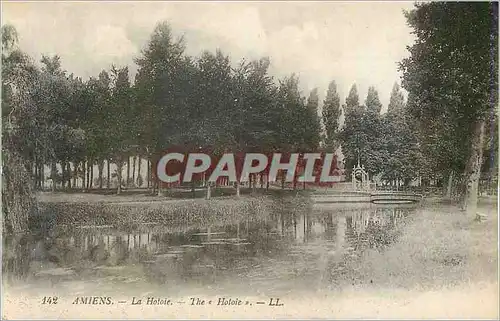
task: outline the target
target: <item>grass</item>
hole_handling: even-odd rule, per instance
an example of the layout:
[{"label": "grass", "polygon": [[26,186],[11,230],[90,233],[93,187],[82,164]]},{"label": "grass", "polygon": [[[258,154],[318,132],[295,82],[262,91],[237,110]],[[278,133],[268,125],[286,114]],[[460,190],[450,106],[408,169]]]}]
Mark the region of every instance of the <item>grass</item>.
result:
[{"label": "grass", "polygon": [[[143,190],[128,190],[123,192],[117,196],[115,191],[105,190],[94,190],[91,192],[74,192],[70,191],[58,192],[38,192],[37,199],[41,202],[52,203],[56,202],[71,203],[78,202],[76,203],[86,202],[90,203],[99,202],[115,203],[122,202],[144,202],[167,201],[187,199],[204,199],[206,195],[206,190],[197,188],[193,196],[192,190],[182,189],[165,190],[162,196],[154,195],[147,191]],[[241,188],[240,194],[243,196],[258,195],[264,196],[264,195],[280,197],[302,195],[306,196],[310,194],[312,190],[295,189],[297,190],[271,188],[267,190],[258,188],[255,191],[250,188]],[[236,197],[236,189],[228,187],[213,188],[211,194],[211,198]]]},{"label": "grass", "polygon": [[429,209],[421,209],[404,225],[398,242],[381,251],[372,249],[365,252],[358,270],[361,279],[369,280],[374,286],[406,288],[428,288],[478,282],[498,282],[498,235],[497,231],[498,219],[496,207],[489,204],[479,207],[488,214],[489,220],[485,222],[474,222],[455,207],[448,205],[439,205]]},{"label": "grass", "polygon": [[[221,197],[208,200],[202,199],[167,200],[154,202],[148,201],[133,201],[137,199],[124,198],[128,201],[111,202],[107,201],[97,201],[92,197],[83,196],[79,198],[74,195],[61,195],[50,201],[45,200],[39,203],[39,214],[32,219],[32,228],[42,228],[47,230],[56,225],[64,225],[68,226],[83,225],[91,226],[102,225],[112,225],[119,228],[133,228],[142,223],[156,223],[166,225],[173,228],[178,227],[205,227],[209,225],[220,225],[229,224],[246,219],[252,220],[261,218],[280,211],[291,210],[299,212],[307,210],[311,203],[307,195],[294,193],[274,193],[267,195],[258,193],[254,195],[244,195],[238,198],[234,197]],[[69,198],[74,199],[70,203]]]}]

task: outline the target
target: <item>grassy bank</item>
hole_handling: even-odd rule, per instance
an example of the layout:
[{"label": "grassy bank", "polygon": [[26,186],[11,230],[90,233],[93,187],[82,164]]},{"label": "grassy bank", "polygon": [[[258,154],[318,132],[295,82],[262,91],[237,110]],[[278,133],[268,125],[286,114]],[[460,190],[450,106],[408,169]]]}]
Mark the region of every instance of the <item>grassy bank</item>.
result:
[{"label": "grassy bank", "polygon": [[[307,194],[295,193],[284,194],[280,193],[273,193],[266,195],[258,193],[254,195],[247,195],[239,197],[221,197],[208,200],[202,199],[185,199],[175,200],[163,199],[152,201],[141,199],[124,198],[120,201],[97,201],[85,194],[76,196],[62,195],[57,196],[58,200],[44,201],[39,202],[39,215],[33,218],[32,225],[44,227],[58,225],[80,225],[93,226],[112,225],[118,227],[132,227],[137,224],[146,223],[155,223],[168,225],[173,227],[177,226],[190,227],[232,223],[246,219],[252,220],[265,217],[273,213],[297,211],[298,212],[306,210],[311,204],[310,199]],[[72,201],[63,201],[72,197]]]},{"label": "grassy bank", "polygon": [[[196,189],[194,194],[190,190],[173,189],[171,190],[165,190],[162,196],[143,190],[127,190],[118,195],[114,191],[106,190],[94,190],[91,192],[72,191],[58,192],[39,192],[35,195],[38,201],[46,203],[60,202],[67,203],[79,203],[83,202],[87,203],[104,202],[108,203],[131,202],[153,202],[192,199],[205,199],[206,195],[206,189]],[[242,196],[262,196],[285,197],[300,195],[308,196],[312,190],[307,190],[295,189],[297,190],[271,188],[267,190],[263,189],[252,190],[251,188],[241,188],[240,192]],[[214,188],[211,192],[211,199],[221,198],[236,197],[236,190],[232,188],[223,187],[225,188]]]},{"label": "grassy bank", "polygon": [[437,205],[431,208],[422,208],[404,224],[398,242],[383,250],[371,249],[365,252],[362,257],[362,262],[357,267],[357,273],[364,284],[375,286],[397,288],[429,288],[445,286],[461,285],[479,282],[484,282],[497,284],[498,280],[497,270],[498,266],[498,218],[496,204],[487,204],[480,205],[480,210],[489,216],[486,222],[473,222],[456,207],[449,205]]}]

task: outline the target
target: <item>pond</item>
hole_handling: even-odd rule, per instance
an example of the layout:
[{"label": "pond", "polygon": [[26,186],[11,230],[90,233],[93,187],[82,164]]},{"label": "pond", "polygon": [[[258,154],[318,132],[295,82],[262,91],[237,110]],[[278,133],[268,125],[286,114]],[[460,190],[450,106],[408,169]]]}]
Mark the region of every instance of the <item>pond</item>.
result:
[{"label": "pond", "polygon": [[382,251],[396,241],[401,232],[401,226],[410,219],[415,207],[410,205],[388,206],[371,204],[355,208],[344,205],[330,208],[314,209],[306,213],[273,213],[259,220],[244,219],[234,224],[208,226],[202,229],[176,228],[154,224],[143,224],[130,229],[118,229],[112,226],[93,226],[74,224],[70,226],[56,226],[44,234],[36,233],[18,240],[4,235],[3,260],[4,280],[13,286],[19,283],[71,291],[87,292],[112,290],[129,291],[171,291],[177,294],[197,289],[228,293],[252,292],[257,293],[282,293],[298,290],[340,286],[345,283],[366,282],[356,274],[361,257],[366,249],[377,249]]}]

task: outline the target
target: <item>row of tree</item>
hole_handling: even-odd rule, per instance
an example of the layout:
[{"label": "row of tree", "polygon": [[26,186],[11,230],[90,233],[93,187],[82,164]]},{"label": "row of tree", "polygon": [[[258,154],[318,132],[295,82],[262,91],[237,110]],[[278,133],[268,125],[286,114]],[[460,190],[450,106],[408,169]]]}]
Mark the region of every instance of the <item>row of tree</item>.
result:
[{"label": "row of tree", "polygon": [[[12,74],[13,83],[6,84],[3,105],[3,115],[8,117],[7,121],[15,125],[16,149],[25,160],[28,173],[32,173],[35,188],[41,188],[45,177],[44,168],[49,164],[54,188],[58,179],[64,188],[76,187],[76,178],[81,178],[84,188],[91,188],[94,181],[94,164],[98,167],[97,180],[99,188],[110,187],[111,176],[110,163],[116,164],[116,181],[122,182],[122,168],[126,165],[130,174],[130,157],[138,156],[139,178],[142,158],[148,159],[146,178],[150,180],[153,166],[161,152],[172,146],[185,146],[187,151],[210,146],[215,154],[226,151],[265,152],[279,151],[294,152],[316,151],[321,144],[324,150],[337,151],[341,141],[349,163],[359,149],[363,163],[376,165],[367,167],[374,173],[385,170],[384,162],[376,159],[377,153],[392,154],[383,143],[367,144],[362,137],[369,137],[378,141],[386,139],[380,130],[392,125],[392,121],[380,124],[381,107],[376,90],[371,87],[367,99],[367,110],[374,110],[366,115],[359,104],[355,84],[352,88],[345,105],[341,108],[340,99],[335,82],[330,84],[323,106],[322,121],[318,115],[319,100],[317,88],[312,91],[307,99],[300,94],[298,78],[294,75],[276,82],[268,73],[270,61],[266,58],[250,62],[243,61],[233,69],[229,57],[219,51],[215,53],[205,52],[198,58],[187,56],[184,52],[185,44],[182,38],[174,39],[169,24],[161,23],[156,27],[146,48],[136,62],[139,68],[132,85],[127,67],[104,70],[96,77],[85,81],[66,72],[62,67],[59,57],[42,56],[40,68],[16,47],[14,42],[5,45],[5,72],[10,72],[7,68],[18,70],[23,74]],[[396,85],[389,105],[391,116],[403,111],[403,96]],[[346,114],[346,125],[343,131],[339,131],[342,108]],[[15,29],[6,26],[3,33],[15,40]],[[25,87],[21,93],[17,87],[21,82]],[[131,173],[136,172],[135,157]],[[57,163],[62,171],[59,176]],[[122,183],[117,185],[119,194]],[[107,177],[103,177],[105,165]]]},{"label": "row of tree", "polygon": [[339,133],[339,138],[345,158],[345,167],[349,170],[358,162],[364,166],[370,177],[385,182],[403,181],[406,185],[413,179],[421,175],[420,168],[422,164],[422,155],[419,149],[418,140],[407,111],[403,95],[398,85],[395,84],[391,93],[390,100],[386,113],[381,114],[382,105],[379,99],[378,93],[374,87],[370,87],[364,104],[360,104],[359,98],[356,87],[352,87],[344,105],[345,121],[342,129]]},{"label": "row of tree", "polygon": [[498,2],[471,2],[467,3],[449,2],[418,3],[414,9],[406,13],[406,18],[416,38],[415,44],[408,48],[410,56],[402,61],[400,65],[403,76],[402,86],[409,92],[407,109],[415,123],[415,132],[419,140],[419,148],[424,158],[422,169],[428,173],[437,172],[448,178],[449,184],[457,178],[462,207],[474,214],[477,204],[478,190],[481,173],[488,172],[490,180],[493,172],[497,172],[498,134]]},{"label": "row of tree", "polygon": [[15,28],[3,26],[3,52],[4,94],[2,98],[2,108],[5,133],[14,142],[4,147],[14,149],[24,160],[23,164],[32,176],[35,188],[41,188],[45,176],[44,167],[49,165],[54,188],[59,166],[63,186],[73,187],[77,177],[83,178],[85,187],[92,187],[94,164],[98,167],[97,179],[102,188],[104,166],[108,166],[106,183],[110,182],[110,163],[115,163],[117,180],[121,182],[122,167],[129,162],[130,156],[140,156],[149,160],[149,170],[164,150],[170,147],[184,145],[187,151],[210,145],[214,153],[229,151],[263,152],[282,151],[297,152],[317,150],[320,140],[320,120],[318,116],[318,91],[313,91],[308,100],[300,94],[298,77],[292,75],[276,82],[268,73],[270,61],[266,58],[250,62],[242,61],[233,69],[230,59],[219,50],[215,53],[205,52],[199,57],[191,57],[185,54],[184,38],[175,38],[167,23],[160,23],[155,29],[146,47],[136,61],[138,69],[134,82],[130,81],[128,68],[112,67],[110,71],[103,70],[98,77],[84,81],[63,70],[59,57],[42,57],[40,68],[17,47]]},{"label": "row of tree", "polygon": [[[359,159],[372,177],[377,175],[386,181],[401,180],[408,182],[415,177],[447,177],[450,182],[457,176],[464,204],[477,196],[477,184],[481,170],[495,168],[496,158],[484,159],[483,154],[495,155],[498,148],[496,111],[497,101],[497,5],[488,3],[432,3],[419,5],[406,16],[418,39],[410,49],[410,57],[402,61],[403,85],[410,94],[407,105],[398,86],[393,88],[387,112],[382,115],[377,91],[371,86],[364,104],[360,103],[356,87],[352,87],[342,107],[335,82],[329,86],[320,118],[318,114],[318,89],[313,90],[307,100],[300,92],[298,78],[294,75],[275,81],[268,73],[270,62],[267,58],[249,62],[243,60],[234,68],[229,57],[221,52],[204,52],[199,58],[186,55],[184,38],[175,38],[167,22],[158,24],[145,48],[136,60],[138,71],[132,82],[127,67],[114,68],[86,81],[64,71],[58,57],[42,57],[40,67],[18,48],[16,30],[10,26],[2,26],[2,108],[4,171],[3,197],[8,211],[22,211],[18,223],[10,223],[13,230],[20,230],[27,215],[24,195],[31,195],[31,187],[39,188],[45,176],[44,165],[49,165],[53,181],[57,176],[57,163],[62,170],[61,179],[66,187],[74,186],[76,177],[84,178],[84,186],[92,187],[93,166],[97,163],[99,184],[102,188],[104,166],[108,166],[106,182],[110,182],[110,163],[116,164],[119,194],[122,169],[133,155],[148,159],[149,181],[152,166],[164,150],[172,146],[184,146],[188,151],[209,145],[214,153],[232,152],[299,152],[316,151],[320,146],[327,151],[335,151],[341,145],[348,171]],[[343,111],[345,122],[339,123]]]},{"label": "row of tree", "polygon": [[364,105],[360,104],[356,89],[352,87],[344,105],[345,119],[343,129],[338,135],[346,161],[346,168],[350,169],[360,159],[369,173],[388,181],[403,181],[407,183],[415,177],[420,177],[424,183],[430,180],[441,182],[449,196],[455,194],[463,209],[475,213],[480,181],[493,190],[498,171],[498,3],[441,3],[417,4],[413,10],[405,13],[408,23],[416,37],[415,43],[408,48],[410,55],[399,64],[403,74],[402,85],[408,92],[408,101],[406,105],[397,84],[393,87],[387,113],[380,115],[381,106],[375,88],[370,88]]}]

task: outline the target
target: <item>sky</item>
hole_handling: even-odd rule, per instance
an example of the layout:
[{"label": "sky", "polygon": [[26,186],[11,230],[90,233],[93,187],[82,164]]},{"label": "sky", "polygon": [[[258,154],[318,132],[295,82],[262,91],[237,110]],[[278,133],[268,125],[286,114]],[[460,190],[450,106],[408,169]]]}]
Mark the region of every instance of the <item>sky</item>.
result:
[{"label": "sky", "polygon": [[318,87],[321,101],[326,93],[330,81],[335,80],[343,104],[352,84],[356,84],[363,103],[369,86],[376,86],[385,111],[393,84],[400,81],[397,63],[409,54],[405,46],[411,45],[414,39],[402,11],[413,8],[413,2],[343,2],[339,1],[305,2],[142,2],[125,1],[121,2],[40,2],[2,1],[2,24],[10,23],[17,29],[21,48],[39,62],[42,55],[60,55],[64,69],[84,79],[97,75],[103,69],[109,70],[112,64],[129,67],[133,78],[136,68],[133,59],[139,56],[156,24],[161,21],[169,21],[175,34],[185,36],[187,54],[197,56],[204,50],[214,51],[219,48],[236,63],[243,58],[247,60],[269,57],[271,62],[270,74],[279,78],[295,73],[299,75],[302,94],[307,97],[311,89]]}]

